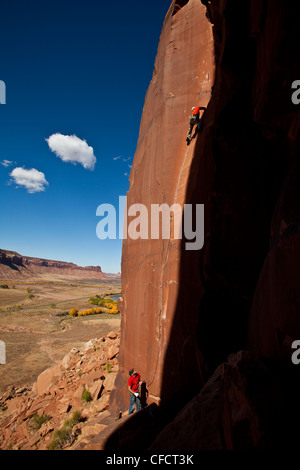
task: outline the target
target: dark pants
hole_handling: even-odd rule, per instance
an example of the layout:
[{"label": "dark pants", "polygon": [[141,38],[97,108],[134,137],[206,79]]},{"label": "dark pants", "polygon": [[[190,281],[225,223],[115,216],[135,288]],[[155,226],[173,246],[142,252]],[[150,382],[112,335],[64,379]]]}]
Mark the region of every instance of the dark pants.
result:
[{"label": "dark pants", "polygon": [[195,125],[197,125],[199,131],[201,127],[201,121],[198,115],[196,115],[192,118],[191,118],[189,123],[190,125],[189,130],[187,135],[187,139],[190,140],[191,140],[192,136],[192,132]]},{"label": "dark pants", "polygon": [[141,404],[139,395],[137,398],[133,393],[130,392],[130,400],[129,411],[128,413],[129,415],[133,413],[134,405],[136,409],[136,411],[139,411],[141,408]]}]

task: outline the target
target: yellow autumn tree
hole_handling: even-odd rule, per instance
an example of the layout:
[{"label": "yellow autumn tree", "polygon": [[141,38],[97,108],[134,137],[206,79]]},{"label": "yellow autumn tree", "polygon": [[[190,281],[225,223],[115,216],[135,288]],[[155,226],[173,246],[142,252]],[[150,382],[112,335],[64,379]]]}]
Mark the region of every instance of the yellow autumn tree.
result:
[{"label": "yellow autumn tree", "polygon": [[74,316],[74,317],[78,315],[78,310],[74,308],[72,308],[71,310],[70,308],[69,315]]}]

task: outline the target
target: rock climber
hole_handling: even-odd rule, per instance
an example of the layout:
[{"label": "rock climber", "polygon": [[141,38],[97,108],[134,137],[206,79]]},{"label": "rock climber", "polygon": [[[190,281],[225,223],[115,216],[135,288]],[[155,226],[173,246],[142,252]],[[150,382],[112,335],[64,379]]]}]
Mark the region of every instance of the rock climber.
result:
[{"label": "rock climber", "polygon": [[200,130],[201,128],[201,122],[200,115],[200,111],[203,111],[207,108],[203,107],[201,107],[197,106],[199,107],[194,107],[192,108],[192,112],[189,118],[189,128],[186,140],[187,141],[187,145],[189,145],[192,139],[192,132],[195,125],[197,125],[197,130]]},{"label": "rock climber", "polygon": [[141,378],[139,373],[133,369],[132,368],[129,372],[128,388],[130,393],[130,400],[129,411],[128,413],[129,415],[133,413],[134,405],[137,412],[141,409],[141,403],[139,391],[140,381]]}]

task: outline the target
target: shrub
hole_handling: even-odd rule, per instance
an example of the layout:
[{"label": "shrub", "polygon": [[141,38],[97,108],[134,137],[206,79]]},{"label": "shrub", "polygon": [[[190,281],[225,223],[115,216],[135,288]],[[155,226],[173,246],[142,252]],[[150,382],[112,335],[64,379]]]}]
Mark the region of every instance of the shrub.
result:
[{"label": "shrub", "polygon": [[31,299],[35,297],[33,294],[29,294],[28,298],[31,300]]},{"label": "shrub", "polygon": [[96,308],[88,309],[81,311],[78,312],[78,316],[94,315],[95,314],[103,313],[103,309],[99,307]]},{"label": "shrub", "polygon": [[9,286],[6,284],[0,284],[0,288],[7,289],[9,289]]},{"label": "shrub", "polygon": [[112,307],[114,308],[110,309],[109,313],[111,314],[115,314],[119,313],[119,311],[117,307]]},{"label": "shrub", "polygon": [[26,289],[27,293],[30,293],[31,290],[28,286]]},{"label": "shrub", "polygon": [[118,308],[117,307],[117,302],[116,300],[104,298],[96,295],[95,297],[91,297],[89,300],[89,303],[103,307],[109,310],[109,312],[107,313],[115,314],[119,312]]},{"label": "shrub", "polygon": [[38,413],[37,413],[33,415],[30,421],[30,427],[35,430],[39,430],[43,423],[44,423],[50,420],[51,418],[49,415],[45,414],[38,415]]},{"label": "shrub", "polygon": [[50,307],[54,309],[55,307],[56,309],[56,304],[55,303],[51,303],[50,306]]},{"label": "shrub", "polygon": [[110,363],[108,363],[102,368],[105,370],[109,373],[111,373],[112,369],[112,367]]},{"label": "shrub", "polygon": [[56,450],[60,449],[65,445],[69,444],[70,445],[72,444],[75,438],[72,432],[73,426],[77,424],[81,419],[81,415],[79,411],[74,411],[72,417],[64,422],[63,427],[55,431],[53,435],[53,438],[48,447],[49,450]]},{"label": "shrub", "polygon": [[64,426],[65,427],[72,427],[80,422],[81,418],[81,414],[80,411],[74,411],[71,418],[70,419],[65,421]]},{"label": "shrub", "polygon": [[78,310],[74,308],[72,308],[71,310],[70,308],[69,315],[70,315],[74,317],[78,316]]},{"label": "shrub", "polygon": [[92,397],[90,392],[88,390],[84,390],[82,394],[82,401],[87,402],[87,403],[91,401],[92,401]]},{"label": "shrub", "polygon": [[64,428],[63,426],[63,428],[56,430],[53,435],[53,438],[48,448],[50,450],[57,450],[62,448],[64,444],[67,444],[68,442],[72,443],[71,436],[71,431],[73,431],[69,428]]}]

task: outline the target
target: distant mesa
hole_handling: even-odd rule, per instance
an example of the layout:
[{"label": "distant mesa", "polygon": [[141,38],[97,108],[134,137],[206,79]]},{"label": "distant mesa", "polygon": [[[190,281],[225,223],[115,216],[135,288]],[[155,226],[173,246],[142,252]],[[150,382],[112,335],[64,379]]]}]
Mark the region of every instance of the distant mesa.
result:
[{"label": "distant mesa", "polygon": [[104,274],[100,266],[93,266],[81,267],[73,263],[23,256],[16,252],[0,249],[0,277],[7,280],[51,274],[77,278],[96,279],[107,279],[111,277],[117,278],[121,275]]}]

